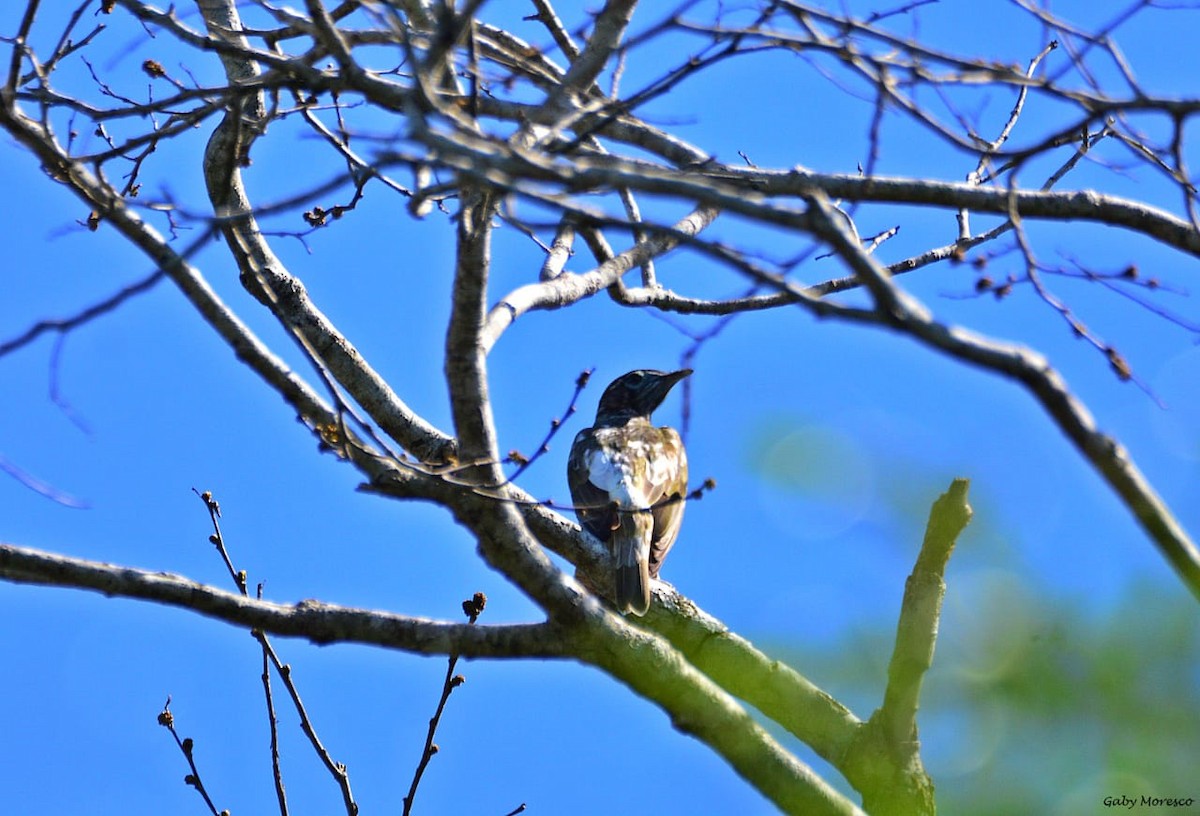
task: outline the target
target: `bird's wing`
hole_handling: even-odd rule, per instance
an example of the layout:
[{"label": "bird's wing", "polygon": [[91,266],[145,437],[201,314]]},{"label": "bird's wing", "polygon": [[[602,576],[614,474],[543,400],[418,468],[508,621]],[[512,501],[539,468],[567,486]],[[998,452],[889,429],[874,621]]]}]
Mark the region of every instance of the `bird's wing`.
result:
[{"label": "bird's wing", "polygon": [[590,457],[601,448],[591,427],[578,432],[573,443],[568,461],[568,483],[577,518],[586,530],[601,541],[608,541],[613,527],[612,499],[607,491],[593,484],[590,478]]},{"label": "bird's wing", "polygon": [[655,428],[657,438],[654,457],[651,466],[653,492],[649,497],[653,505],[660,505],[652,511],[654,521],[650,557],[649,571],[651,577],[657,578],[663,561],[679,534],[685,505],[684,499],[687,493],[688,471],[686,453],[679,434],[669,427]]}]

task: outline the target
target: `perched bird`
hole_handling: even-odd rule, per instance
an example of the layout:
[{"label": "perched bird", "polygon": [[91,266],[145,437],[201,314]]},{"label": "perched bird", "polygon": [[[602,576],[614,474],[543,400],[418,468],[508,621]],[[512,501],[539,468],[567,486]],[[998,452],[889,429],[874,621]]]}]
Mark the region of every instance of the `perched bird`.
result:
[{"label": "perched bird", "polygon": [[592,535],[608,543],[615,562],[615,597],[618,610],[643,615],[650,607],[650,579],[657,578],[664,558],[679,534],[684,508],[688,471],[685,451],[679,435],[673,428],[652,426],[650,416],[676,383],[693,373],[689,368],[669,373],[652,370],[635,370],[618,377],[605,390],[599,401],[594,426],[583,430],[574,439],[568,463],[568,482],[579,521]]}]

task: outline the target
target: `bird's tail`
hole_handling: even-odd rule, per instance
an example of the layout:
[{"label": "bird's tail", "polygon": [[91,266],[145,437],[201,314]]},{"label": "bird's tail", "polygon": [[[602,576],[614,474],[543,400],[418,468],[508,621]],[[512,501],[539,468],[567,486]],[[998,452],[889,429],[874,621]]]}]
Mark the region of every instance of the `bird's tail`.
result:
[{"label": "bird's tail", "polygon": [[617,526],[611,537],[613,555],[616,563],[615,578],[615,592],[617,608],[622,612],[631,612],[639,616],[644,615],[650,607],[650,577],[649,573],[650,543],[653,531],[653,518],[650,512],[620,512]]}]

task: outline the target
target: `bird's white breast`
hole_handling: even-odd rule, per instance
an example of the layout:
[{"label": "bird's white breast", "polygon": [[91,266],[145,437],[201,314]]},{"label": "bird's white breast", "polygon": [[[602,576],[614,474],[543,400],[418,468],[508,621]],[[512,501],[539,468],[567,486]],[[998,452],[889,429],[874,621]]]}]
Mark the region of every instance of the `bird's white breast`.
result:
[{"label": "bird's white breast", "polygon": [[589,453],[585,461],[590,482],[605,492],[622,507],[646,509],[654,504],[653,496],[662,495],[661,486],[674,477],[675,464],[671,457],[665,456],[662,443],[635,439],[626,441],[623,448],[611,443],[604,431],[598,431],[597,436],[598,447]]}]

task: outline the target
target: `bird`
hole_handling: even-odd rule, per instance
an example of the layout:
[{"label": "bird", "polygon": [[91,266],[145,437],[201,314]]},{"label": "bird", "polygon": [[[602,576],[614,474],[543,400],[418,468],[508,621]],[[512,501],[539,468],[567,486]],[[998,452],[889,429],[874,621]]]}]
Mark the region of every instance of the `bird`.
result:
[{"label": "bird", "polygon": [[654,427],[650,418],[653,411],[662,403],[674,385],[692,373],[691,368],[668,372],[640,368],[622,375],[608,385],[599,400],[594,425],[577,433],[568,458],[568,483],[578,521],[592,535],[608,544],[615,564],[615,600],[618,611],[642,616],[649,610],[651,579],[657,579],[663,562],[679,534],[687,491],[688,469],[686,454],[679,432],[669,427]]}]

